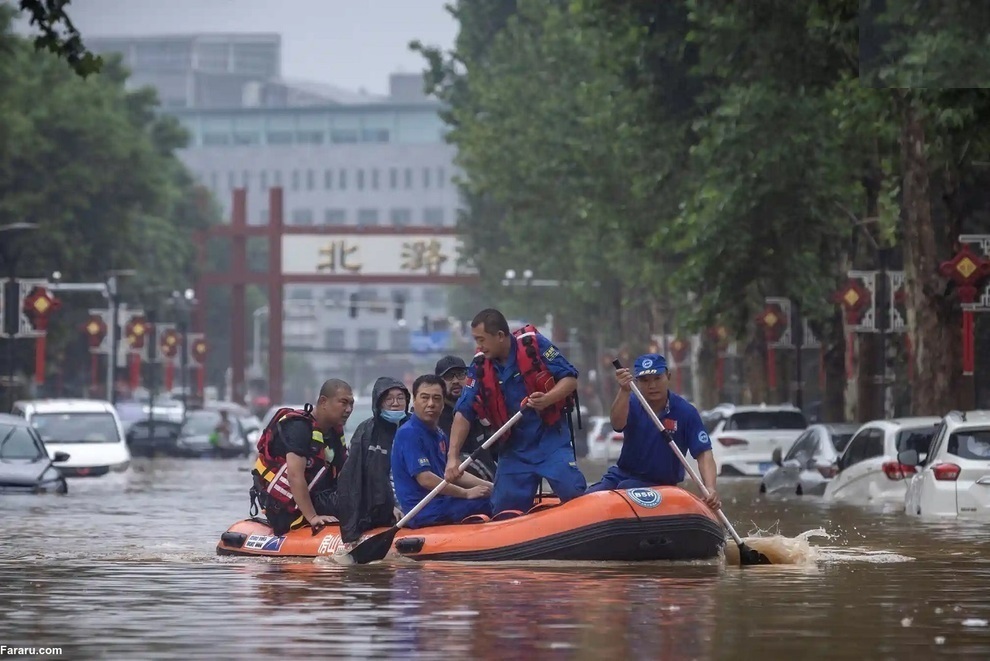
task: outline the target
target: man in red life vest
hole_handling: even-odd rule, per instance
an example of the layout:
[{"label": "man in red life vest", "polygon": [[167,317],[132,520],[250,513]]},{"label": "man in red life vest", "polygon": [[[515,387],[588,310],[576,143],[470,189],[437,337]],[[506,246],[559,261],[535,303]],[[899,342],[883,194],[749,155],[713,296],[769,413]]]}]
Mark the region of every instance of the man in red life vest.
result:
[{"label": "man in red life vest", "polygon": [[578,372],[549,340],[528,326],[516,335],[510,332],[506,319],[498,310],[487,309],[478,313],[472,321],[472,334],[479,350],[457,403],[451,431],[445,478],[451,482],[459,477],[460,452],[472,423],[479,419],[487,419],[492,430],[496,430],[518,411],[520,403],[528,396],[530,404],[499,449],[499,459],[492,498],[493,513],[510,511],[526,512],[532,506],[543,477],[563,502],[585,493],[586,481],[576,464],[565,408],[577,385]]},{"label": "man in red life vest", "polygon": [[259,454],[253,474],[255,483],[252,496],[257,496],[276,535],[283,535],[294,525],[305,522],[314,527],[336,522],[339,510],[337,478],[346,460],[346,451],[343,441],[343,428],[353,410],[354,398],[351,387],[341,379],[330,379],[323,384],[315,407],[308,406],[304,411],[278,411],[264,431],[258,445]]}]

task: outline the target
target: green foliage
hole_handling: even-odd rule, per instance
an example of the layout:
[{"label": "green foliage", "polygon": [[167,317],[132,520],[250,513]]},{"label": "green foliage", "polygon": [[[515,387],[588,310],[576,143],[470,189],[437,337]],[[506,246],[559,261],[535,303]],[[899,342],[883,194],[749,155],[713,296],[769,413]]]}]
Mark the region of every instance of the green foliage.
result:
[{"label": "green foliage", "polygon": [[100,71],[104,61],[86,49],[80,35],[66,11],[71,0],[20,0],[20,9],[28,14],[30,23],[42,33],[34,38],[35,49],[47,51],[66,61],[77,75],[85,77]]},{"label": "green foliage", "polygon": [[[499,283],[506,268],[527,269],[564,282],[541,301],[547,310],[570,310],[583,331],[605,325],[630,342],[643,341],[650,325],[641,323],[644,313],[673,308],[679,330],[700,330],[718,321],[729,324],[740,339],[752,336],[754,314],[767,295],[793,298],[832,348],[843,340],[831,294],[845,278],[847,268],[876,268],[878,248],[894,248],[894,263],[922,258],[899,248],[907,236],[932,236],[940,259],[948,258],[956,235],[990,226],[982,191],[990,182],[985,166],[990,148],[990,98],[983,78],[990,69],[990,13],[979,0],[818,0],[810,3],[787,0],[566,0],[460,1],[450,8],[462,28],[452,53],[415,45],[428,60],[427,89],[446,102],[449,138],[458,148],[466,208],[459,222],[490,299],[506,298]],[[905,188],[902,140],[908,116],[922,118],[928,178]],[[915,313],[950,324],[934,308],[933,286],[917,279],[914,299],[933,306]],[[934,330],[910,330],[915,347],[937,342]],[[929,264],[911,263],[926,274]]]},{"label": "green foliage", "polygon": [[[191,233],[218,221],[209,193],[197,186],[174,153],[188,138],[175,119],[159,115],[156,95],[151,90],[125,91],[126,71],[116,58],[106,61],[101,74],[82,78],[64,66],[55,55],[36,51],[30,43],[9,33],[9,23],[0,18],[0,90],[0,225],[28,221],[40,226],[22,245],[18,259],[19,277],[44,277],[58,270],[67,282],[103,281],[110,269],[136,269],[138,275],[122,280],[122,293],[129,304],[163,309],[163,301],[173,289],[183,290],[194,283],[194,249]],[[61,311],[50,343],[55,351],[79,337],[78,326],[88,307],[104,306],[103,300],[73,294]]]}]

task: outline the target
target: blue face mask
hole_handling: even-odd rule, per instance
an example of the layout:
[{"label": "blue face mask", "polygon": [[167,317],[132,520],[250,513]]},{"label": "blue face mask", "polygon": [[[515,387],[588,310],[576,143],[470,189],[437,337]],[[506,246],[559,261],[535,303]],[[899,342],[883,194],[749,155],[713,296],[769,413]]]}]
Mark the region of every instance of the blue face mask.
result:
[{"label": "blue face mask", "polygon": [[405,411],[382,410],[379,415],[384,421],[397,425],[407,415]]}]

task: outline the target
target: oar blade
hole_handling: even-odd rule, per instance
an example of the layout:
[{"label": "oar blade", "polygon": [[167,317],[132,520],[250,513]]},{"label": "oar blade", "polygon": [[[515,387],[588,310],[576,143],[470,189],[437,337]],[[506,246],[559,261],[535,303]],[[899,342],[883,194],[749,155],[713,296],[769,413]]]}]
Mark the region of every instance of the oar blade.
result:
[{"label": "oar blade", "polygon": [[394,526],[387,530],[377,534],[359,543],[346,554],[334,555],[334,559],[337,563],[342,565],[365,564],[384,559],[391,548],[399,528]]},{"label": "oar blade", "polygon": [[764,554],[749,546],[745,543],[739,543],[740,565],[744,566],[749,565],[769,565],[773,564],[769,558]]}]

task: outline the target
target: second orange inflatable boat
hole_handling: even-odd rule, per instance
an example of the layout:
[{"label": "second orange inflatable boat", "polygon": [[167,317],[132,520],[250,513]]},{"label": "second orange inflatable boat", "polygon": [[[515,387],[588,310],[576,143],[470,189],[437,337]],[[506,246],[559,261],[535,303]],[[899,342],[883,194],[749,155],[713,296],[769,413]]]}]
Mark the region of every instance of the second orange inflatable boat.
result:
[{"label": "second orange inflatable boat", "polygon": [[[416,529],[400,529],[395,540],[392,552],[416,560],[477,561],[563,560],[578,561],[629,561],[710,559],[716,557],[725,543],[724,531],[712,512],[694,495],[677,487],[649,487],[587,494],[562,505],[539,506],[529,513],[509,520],[436,526]],[[276,537],[263,519],[248,519],[236,523],[223,533],[217,548],[218,555],[241,555],[275,557],[313,557],[334,553],[341,544],[338,526],[328,526],[314,535],[307,526]],[[364,534],[370,536],[385,529],[377,529]]]}]

